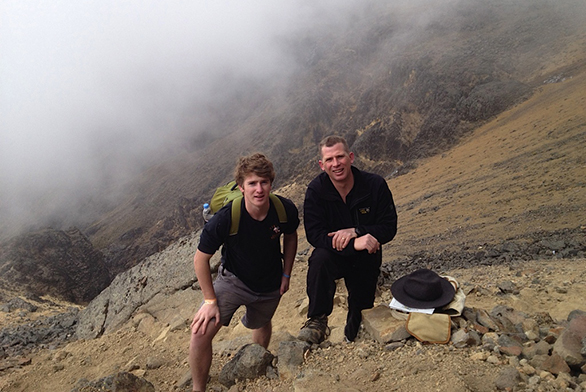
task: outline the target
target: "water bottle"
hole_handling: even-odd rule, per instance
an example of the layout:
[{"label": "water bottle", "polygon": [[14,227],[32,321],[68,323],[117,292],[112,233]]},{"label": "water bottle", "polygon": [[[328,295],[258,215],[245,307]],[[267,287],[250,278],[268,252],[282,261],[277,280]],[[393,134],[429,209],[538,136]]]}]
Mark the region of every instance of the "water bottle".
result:
[{"label": "water bottle", "polygon": [[213,215],[210,205],[208,203],[204,203],[203,205],[203,209],[202,213],[204,221],[204,222],[208,222],[209,220]]}]

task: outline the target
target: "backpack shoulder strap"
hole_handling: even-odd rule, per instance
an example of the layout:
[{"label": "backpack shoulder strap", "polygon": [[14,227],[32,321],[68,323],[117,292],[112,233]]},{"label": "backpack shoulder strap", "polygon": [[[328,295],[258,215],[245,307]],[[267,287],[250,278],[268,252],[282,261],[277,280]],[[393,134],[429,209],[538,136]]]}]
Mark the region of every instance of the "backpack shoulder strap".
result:
[{"label": "backpack shoulder strap", "polygon": [[269,196],[275,207],[278,215],[279,222],[283,224],[288,222],[287,221],[287,217],[285,208],[280,198],[275,195],[271,193],[270,192]]},{"label": "backpack shoulder strap", "polygon": [[[239,223],[240,222],[241,210],[243,196],[240,196],[232,201],[231,212],[231,221],[230,230],[229,234],[232,236],[238,233]],[[282,224],[287,223],[287,217],[285,208],[281,200],[274,194],[270,193],[269,196],[271,201],[272,201],[277,213],[279,221]]]},{"label": "backpack shoulder strap", "polygon": [[232,201],[231,212],[231,220],[230,233],[229,231],[230,236],[237,234],[239,226],[240,219],[241,213],[241,208],[243,196],[239,196]]}]

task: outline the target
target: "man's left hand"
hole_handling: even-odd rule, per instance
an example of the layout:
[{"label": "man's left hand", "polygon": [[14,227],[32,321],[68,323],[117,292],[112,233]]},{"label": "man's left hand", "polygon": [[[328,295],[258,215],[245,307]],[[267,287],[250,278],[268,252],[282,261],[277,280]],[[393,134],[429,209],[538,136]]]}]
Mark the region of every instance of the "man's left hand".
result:
[{"label": "man's left hand", "polygon": [[356,238],[357,236],[354,228],[349,228],[345,229],[342,229],[335,232],[328,233],[328,237],[332,237],[332,247],[338,251],[342,251],[349,243],[352,238]]}]

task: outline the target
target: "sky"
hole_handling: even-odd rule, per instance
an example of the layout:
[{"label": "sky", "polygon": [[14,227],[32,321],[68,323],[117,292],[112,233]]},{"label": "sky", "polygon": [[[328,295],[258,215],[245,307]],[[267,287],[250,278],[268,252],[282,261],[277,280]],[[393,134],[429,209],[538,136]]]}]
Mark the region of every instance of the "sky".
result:
[{"label": "sky", "polygon": [[217,89],[218,82],[228,74],[235,78],[259,80],[275,77],[285,77],[296,65],[280,44],[282,39],[330,24],[341,23],[359,0],[250,0],[193,0],[65,1],[1,0],[0,6],[0,217],[20,217],[31,213],[30,206],[42,199],[47,210],[66,202],[74,194],[93,192],[104,180],[132,175],[141,159],[182,141],[185,135],[198,131],[198,122],[204,123],[206,103],[210,100],[222,100],[222,92]]},{"label": "sky", "polygon": [[[299,65],[284,43],[303,35],[318,35],[347,27],[357,13],[366,8],[369,1],[379,5],[378,0],[166,0],[115,0],[0,0],[0,229],[22,220],[34,222],[42,215],[48,215],[70,205],[74,200],[100,194],[104,184],[122,183],[138,173],[151,158],[164,151],[171,151],[198,132],[206,131],[207,109],[230,95],[230,80],[236,88],[240,80],[251,80],[269,84],[274,77],[284,81]],[[387,0],[391,10],[405,4],[416,10],[417,21],[403,21],[409,30],[404,36],[438,18],[446,18],[457,5],[478,0],[441,0],[431,3],[425,0]],[[584,0],[565,0],[584,9]],[[542,0],[557,5],[558,0]]]}]

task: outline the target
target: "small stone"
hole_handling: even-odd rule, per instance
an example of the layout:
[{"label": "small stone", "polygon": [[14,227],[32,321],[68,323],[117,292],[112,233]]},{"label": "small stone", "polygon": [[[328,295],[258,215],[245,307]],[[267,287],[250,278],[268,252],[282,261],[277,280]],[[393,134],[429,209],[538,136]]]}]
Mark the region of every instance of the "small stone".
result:
[{"label": "small stone", "polygon": [[537,385],[541,382],[541,378],[539,376],[535,375],[536,376],[531,376],[528,380],[528,382],[527,382],[529,386],[533,386]]},{"label": "small stone", "polygon": [[146,363],[146,368],[149,369],[157,369],[164,365],[164,361],[162,359],[155,357],[148,357]]},{"label": "small stone", "polygon": [[471,360],[476,361],[486,361],[489,355],[487,352],[481,351],[482,352],[477,352],[471,355],[470,358]]},{"label": "small stone", "polygon": [[555,376],[549,372],[544,370],[543,370],[539,373],[539,377],[544,380],[554,380],[555,378]]},{"label": "small stone", "polygon": [[527,364],[528,365],[521,366],[521,371],[525,374],[530,376],[535,374],[536,373],[536,369],[533,367]]},{"label": "small stone", "polygon": [[387,344],[384,348],[385,351],[393,351],[404,346],[404,343],[400,342],[394,342]]}]

